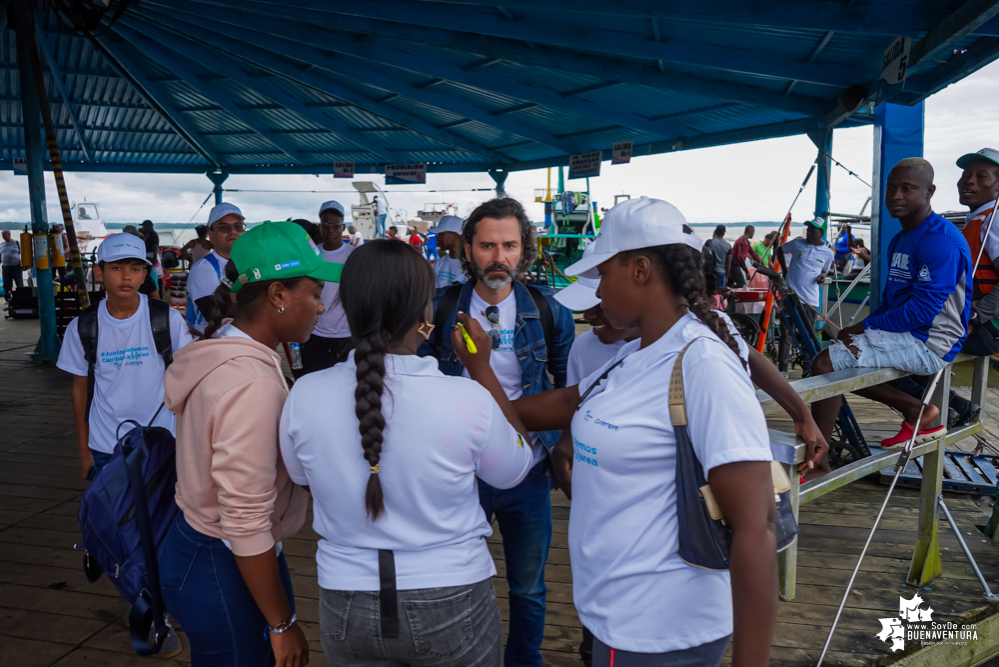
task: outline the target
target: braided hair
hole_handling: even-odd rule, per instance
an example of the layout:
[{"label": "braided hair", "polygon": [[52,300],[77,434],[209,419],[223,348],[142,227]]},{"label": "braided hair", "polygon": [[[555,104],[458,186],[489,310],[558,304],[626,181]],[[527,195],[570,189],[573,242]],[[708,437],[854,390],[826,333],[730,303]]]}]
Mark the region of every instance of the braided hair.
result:
[{"label": "braided hair", "polygon": [[[233,318],[240,312],[252,314],[258,306],[257,302],[258,298],[266,293],[271,283],[279,282],[287,288],[292,290],[304,277],[294,277],[281,280],[260,281],[246,284],[236,293],[236,303],[232,303],[232,293],[229,287],[225,282],[221,282],[212,295],[212,311],[207,314],[207,324],[203,333],[192,331],[201,340],[212,339],[226,318]],[[239,272],[233,261],[229,259],[224,269],[223,276],[231,283],[235,283],[239,277]]]},{"label": "braided hair", "polygon": [[421,255],[407,244],[381,239],[367,242],[351,253],[344,264],[338,297],[342,305],[355,343],[354,358],[356,366],[355,413],[358,419],[364,459],[369,463],[369,476],[365,493],[365,508],[369,520],[375,521],[385,513],[384,492],[378,475],[386,425],[382,399],[385,388],[385,357],[390,346],[398,344],[426,312],[433,296],[436,278],[430,266]]},{"label": "braided hair", "polygon": [[724,320],[713,311],[707,297],[701,252],[684,244],[671,244],[629,251],[621,254],[621,261],[626,261],[634,255],[643,255],[650,258],[661,270],[673,292],[684,299],[689,310],[739,357],[745,367],[745,363],[739,356],[739,346]]}]

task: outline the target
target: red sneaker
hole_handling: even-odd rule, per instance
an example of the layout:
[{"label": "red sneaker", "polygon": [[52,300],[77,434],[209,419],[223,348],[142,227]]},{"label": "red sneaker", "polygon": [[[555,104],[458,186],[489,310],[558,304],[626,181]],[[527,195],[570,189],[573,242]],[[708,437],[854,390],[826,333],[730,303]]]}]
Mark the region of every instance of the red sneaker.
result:
[{"label": "red sneaker", "polygon": [[[881,447],[885,449],[904,447],[912,436],[913,432],[912,426],[907,422],[903,420],[899,433],[894,436],[882,440]],[[932,429],[919,431],[915,439],[914,444],[921,444],[938,438],[948,432],[945,424]]]}]

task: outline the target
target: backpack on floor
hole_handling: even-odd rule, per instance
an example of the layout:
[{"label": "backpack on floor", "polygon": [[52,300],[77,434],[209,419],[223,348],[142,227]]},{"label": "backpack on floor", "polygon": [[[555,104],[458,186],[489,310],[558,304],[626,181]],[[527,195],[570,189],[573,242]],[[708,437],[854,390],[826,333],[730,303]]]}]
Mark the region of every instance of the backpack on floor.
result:
[{"label": "backpack on floor", "polygon": [[160,587],[156,550],[165,538],[179,510],[174,498],[177,479],[175,463],[175,438],[167,428],[149,426],[143,427],[130,420],[133,427],[120,438],[107,465],[99,472],[84,494],[78,514],[83,540],[76,546],[85,550],[84,569],[87,579],[94,583],[105,573],[124,598],[132,604],[129,618],[132,646],[140,656],[158,653],[168,632]]}]

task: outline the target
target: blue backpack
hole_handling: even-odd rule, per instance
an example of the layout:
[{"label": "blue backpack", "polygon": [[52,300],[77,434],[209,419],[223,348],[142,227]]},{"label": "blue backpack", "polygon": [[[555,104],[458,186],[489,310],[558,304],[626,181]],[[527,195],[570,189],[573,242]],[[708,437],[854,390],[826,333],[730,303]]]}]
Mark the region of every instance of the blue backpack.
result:
[{"label": "blue backpack", "polygon": [[95,582],[106,573],[121,595],[132,604],[129,620],[132,646],[140,656],[158,653],[168,632],[160,587],[156,549],[163,541],[179,510],[174,500],[177,477],[175,462],[175,439],[169,430],[161,427],[143,426],[129,420],[134,425],[116,444],[111,459],[85,491],[78,514],[83,540],[77,547],[85,550],[84,569],[88,580]]}]

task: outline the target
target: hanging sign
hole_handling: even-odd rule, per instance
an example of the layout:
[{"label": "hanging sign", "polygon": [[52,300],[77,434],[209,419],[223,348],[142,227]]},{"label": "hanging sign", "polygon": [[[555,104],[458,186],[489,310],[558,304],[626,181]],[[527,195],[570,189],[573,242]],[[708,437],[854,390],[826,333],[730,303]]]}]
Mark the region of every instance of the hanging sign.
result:
[{"label": "hanging sign", "polygon": [[13,157],[13,171],[15,175],[27,175],[27,167],[26,158]]},{"label": "hanging sign", "polygon": [[334,178],[353,178],[355,171],[355,162],[334,162],[334,173],[333,171]]},{"label": "hanging sign", "polygon": [[631,163],[630,162],[633,150],[633,142],[628,141],[613,144],[612,155],[612,165],[623,164]]},{"label": "hanging sign", "polygon": [[602,150],[589,153],[572,155],[570,159],[570,165],[568,177],[570,179],[590,177],[595,177],[599,176],[602,156]]},{"label": "hanging sign", "polygon": [[426,184],[426,163],[414,163],[412,164],[388,165],[385,168],[385,185]]},{"label": "hanging sign", "polygon": [[892,85],[903,83],[906,77],[908,68],[911,43],[911,37],[897,37],[884,52],[881,76],[887,83]]}]

